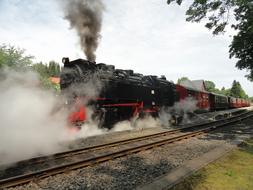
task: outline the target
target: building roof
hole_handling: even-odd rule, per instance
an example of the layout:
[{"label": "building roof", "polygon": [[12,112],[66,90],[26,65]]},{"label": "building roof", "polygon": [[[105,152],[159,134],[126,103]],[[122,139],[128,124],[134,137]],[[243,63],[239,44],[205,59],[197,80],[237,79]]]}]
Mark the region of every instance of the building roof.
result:
[{"label": "building roof", "polygon": [[189,80],[184,80],[180,82],[180,85],[185,87],[200,91],[206,91],[206,89],[205,85],[204,80],[191,80],[193,81]]},{"label": "building roof", "polygon": [[52,83],[59,84],[60,82],[60,78],[58,77],[49,77],[49,79]]}]

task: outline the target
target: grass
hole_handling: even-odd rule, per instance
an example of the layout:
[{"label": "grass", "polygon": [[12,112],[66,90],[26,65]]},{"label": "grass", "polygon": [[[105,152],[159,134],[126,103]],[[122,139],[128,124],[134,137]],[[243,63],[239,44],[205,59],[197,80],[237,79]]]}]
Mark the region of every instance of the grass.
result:
[{"label": "grass", "polygon": [[169,190],[253,190],[253,139],[249,139],[242,144],[239,149],[236,150],[224,157],[196,172],[191,176],[187,178],[183,181],[174,187]]}]

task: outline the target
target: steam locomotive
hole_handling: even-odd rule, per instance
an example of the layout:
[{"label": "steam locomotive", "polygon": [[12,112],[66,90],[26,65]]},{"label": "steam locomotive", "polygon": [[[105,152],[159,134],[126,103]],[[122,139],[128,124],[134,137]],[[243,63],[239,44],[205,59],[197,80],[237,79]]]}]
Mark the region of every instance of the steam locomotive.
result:
[{"label": "steam locomotive", "polygon": [[[147,114],[157,117],[162,109],[173,107],[176,103],[180,103],[190,97],[196,101],[197,111],[209,111],[249,106],[249,101],[245,100],[216,94],[203,91],[199,91],[181,86],[168,81],[165,76],[158,77],[151,75],[146,76],[138,73],[134,73],[133,70],[129,70],[115,69],[114,65],[109,65],[102,63],[96,63],[81,59],[71,61],[67,58],[63,58],[63,62],[64,66],[60,76],[60,86],[63,94],[67,95],[71,105],[75,105],[75,110],[72,111],[69,117],[70,122],[75,123],[81,123],[86,121],[88,117],[87,112],[87,107],[92,107],[93,111],[92,117],[94,117],[101,121],[101,125],[106,126],[110,128],[115,122],[129,119],[133,117],[141,117]],[[173,115],[177,114],[174,109]],[[173,117],[174,123],[176,117]]]}]

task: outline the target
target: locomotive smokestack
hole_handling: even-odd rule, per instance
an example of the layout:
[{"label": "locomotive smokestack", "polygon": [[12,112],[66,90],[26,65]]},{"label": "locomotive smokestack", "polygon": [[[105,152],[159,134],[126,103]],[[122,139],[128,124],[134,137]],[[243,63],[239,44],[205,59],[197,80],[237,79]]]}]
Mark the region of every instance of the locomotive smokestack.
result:
[{"label": "locomotive smokestack", "polygon": [[67,19],[70,23],[71,28],[75,28],[80,38],[80,42],[82,49],[84,52],[86,56],[89,61],[95,61],[96,59],[95,51],[96,51],[99,41],[101,28],[102,24],[102,16],[104,8],[104,5],[101,0],[66,0],[65,3],[65,19]]}]

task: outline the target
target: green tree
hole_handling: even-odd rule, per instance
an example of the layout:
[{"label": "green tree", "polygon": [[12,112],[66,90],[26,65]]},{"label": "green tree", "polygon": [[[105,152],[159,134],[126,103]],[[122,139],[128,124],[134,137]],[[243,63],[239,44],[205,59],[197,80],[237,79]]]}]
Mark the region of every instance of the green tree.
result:
[{"label": "green tree", "polygon": [[48,68],[46,64],[44,64],[41,62],[39,63],[33,64],[32,66],[33,70],[37,72],[42,78],[48,78],[49,76]]},{"label": "green tree", "polygon": [[210,81],[204,81],[206,89],[208,92],[218,93],[221,94],[220,90],[214,87],[216,87],[216,86],[214,82]]},{"label": "green tree", "polygon": [[44,87],[48,88],[52,88],[58,91],[59,89],[59,85],[53,84],[48,78],[51,76],[59,76],[60,70],[60,65],[55,62],[50,62],[48,66],[42,63],[42,62],[35,64],[32,61],[34,57],[25,55],[25,50],[23,49],[17,48],[13,46],[9,45],[0,45],[0,69],[2,69],[6,67],[20,71],[21,70],[26,70],[32,69],[39,74],[41,83],[42,83]]},{"label": "green tree", "polygon": [[183,81],[189,80],[189,78],[187,77],[182,77],[177,80],[177,84],[179,84]]},{"label": "green tree", "polygon": [[248,98],[248,97],[245,92],[242,88],[240,84],[240,83],[235,80],[234,80],[232,84],[232,86],[230,92],[230,96],[236,97],[239,98]]},{"label": "green tree", "polygon": [[230,54],[230,57],[234,57],[238,59],[236,66],[240,69],[245,69],[249,71],[249,74],[245,76],[250,80],[253,81],[253,4],[252,0],[251,1],[247,3],[243,3],[235,9],[235,17],[239,24],[233,26],[237,31],[238,29],[238,34],[233,37],[233,40],[229,50]]},{"label": "green tree", "polygon": [[215,86],[214,82],[210,81],[204,81],[205,85],[207,91],[212,92],[216,91],[215,90]]},{"label": "green tree", "polygon": [[48,70],[50,76],[55,76],[53,77],[59,76],[60,72],[60,65],[54,61],[50,61],[49,63]]},{"label": "green tree", "polygon": [[35,64],[32,65],[32,68],[37,72],[43,77],[47,77],[45,78],[52,77],[58,77],[60,74],[60,65],[54,61],[50,61],[48,65],[47,64],[43,64],[42,62]]},{"label": "green tree", "polygon": [[221,92],[224,92],[224,94],[226,90],[225,87],[222,87],[221,90]]},{"label": "green tree", "polygon": [[[235,66],[240,69],[245,69],[250,72],[247,76],[248,79],[253,80],[253,17],[253,4],[252,0],[198,0],[194,0],[186,12],[187,17],[185,21],[194,22],[199,22],[203,20],[203,19],[207,20],[205,26],[209,29],[213,31],[211,32],[215,35],[225,32],[225,28],[229,25],[238,32],[233,36],[233,40],[230,46],[230,58],[234,57],[238,60]],[[168,4],[175,2],[181,6],[182,0],[167,0]],[[235,23],[229,22],[230,17],[232,13],[236,21]]]},{"label": "green tree", "polygon": [[48,64],[50,65],[44,64],[42,62],[35,64],[32,65],[33,70],[37,72],[39,74],[41,83],[42,83],[45,88],[52,88],[57,91],[61,90],[59,84],[55,84],[50,81],[49,77],[54,77],[59,76],[60,72],[60,66],[56,62],[52,61]]},{"label": "green tree", "polygon": [[32,64],[32,59],[35,57],[25,55],[25,50],[23,49],[17,48],[13,46],[7,45],[0,45],[0,68],[4,67],[4,66],[13,68],[14,69],[18,69],[25,68],[30,65]]},{"label": "green tree", "polygon": [[229,96],[230,94],[231,89],[225,89],[225,87],[221,87],[223,88],[220,90],[220,93],[224,95]]}]

